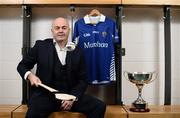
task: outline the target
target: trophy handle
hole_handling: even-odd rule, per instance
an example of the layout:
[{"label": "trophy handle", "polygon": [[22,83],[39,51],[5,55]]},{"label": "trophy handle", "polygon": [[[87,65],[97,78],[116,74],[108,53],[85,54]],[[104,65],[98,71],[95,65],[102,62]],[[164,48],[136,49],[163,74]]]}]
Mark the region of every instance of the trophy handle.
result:
[{"label": "trophy handle", "polygon": [[153,82],[158,76],[158,74],[155,70],[153,73],[152,71],[152,79],[148,82],[146,84]]},{"label": "trophy handle", "polygon": [[126,79],[129,80],[128,78],[128,74],[129,72],[128,71],[124,71],[123,74]]}]

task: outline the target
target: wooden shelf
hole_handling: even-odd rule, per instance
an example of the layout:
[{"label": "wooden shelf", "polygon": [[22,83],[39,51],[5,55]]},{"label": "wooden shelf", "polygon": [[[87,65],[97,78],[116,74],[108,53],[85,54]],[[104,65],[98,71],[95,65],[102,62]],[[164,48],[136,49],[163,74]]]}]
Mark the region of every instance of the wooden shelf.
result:
[{"label": "wooden shelf", "polygon": [[122,4],[125,5],[180,5],[180,0],[122,0]]},{"label": "wooden shelf", "polygon": [[179,6],[180,4],[180,0],[83,0],[85,1],[79,0],[0,0],[0,5],[20,5],[24,4],[31,5],[68,5],[72,4],[85,5],[156,5],[154,6],[161,5],[166,5]]},{"label": "wooden shelf", "polygon": [[23,2],[23,0],[0,0],[0,5],[21,5]]},{"label": "wooden shelf", "polygon": [[106,5],[117,4],[121,4],[121,0],[24,0],[24,4],[38,4],[36,5],[40,4],[38,5],[47,4],[45,5],[49,4],[47,5],[52,4],[66,4],[64,5],[69,4],[86,4],[84,5],[88,4],[87,5],[91,4],[91,5],[95,4],[96,6],[96,4],[101,5]]}]

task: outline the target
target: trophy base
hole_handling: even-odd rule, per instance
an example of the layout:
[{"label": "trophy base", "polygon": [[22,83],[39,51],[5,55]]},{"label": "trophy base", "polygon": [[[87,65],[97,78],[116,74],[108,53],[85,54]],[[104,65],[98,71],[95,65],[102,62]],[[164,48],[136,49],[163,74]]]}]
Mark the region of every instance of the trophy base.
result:
[{"label": "trophy base", "polygon": [[130,111],[137,112],[149,112],[150,110],[151,109],[147,108],[147,103],[140,104],[134,103],[132,104],[132,108],[130,108]]},{"label": "trophy base", "polygon": [[132,108],[128,109],[133,112],[149,112],[151,110],[149,108],[143,109]]}]

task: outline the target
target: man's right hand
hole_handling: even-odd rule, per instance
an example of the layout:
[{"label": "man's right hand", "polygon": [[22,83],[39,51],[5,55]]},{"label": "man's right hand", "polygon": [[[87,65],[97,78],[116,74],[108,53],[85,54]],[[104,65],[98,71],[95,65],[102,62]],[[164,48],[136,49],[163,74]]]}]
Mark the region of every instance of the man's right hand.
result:
[{"label": "man's right hand", "polygon": [[30,73],[27,78],[28,78],[29,82],[30,81],[32,87],[34,85],[38,87],[38,83],[43,83],[41,81],[35,74],[31,73]]}]

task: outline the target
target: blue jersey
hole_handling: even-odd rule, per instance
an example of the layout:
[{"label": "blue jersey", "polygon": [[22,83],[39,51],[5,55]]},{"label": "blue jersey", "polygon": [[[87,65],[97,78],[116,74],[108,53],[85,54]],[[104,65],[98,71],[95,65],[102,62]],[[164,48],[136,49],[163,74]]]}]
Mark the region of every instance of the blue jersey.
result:
[{"label": "blue jersey", "polygon": [[80,19],[75,23],[73,40],[77,45],[83,49],[85,57],[85,61],[87,66],[87,70],[88,70],[87,74],[89,82],[93,84],[99,84],[108,83],[116,80],[115,73],[115,60],[114,47],[114,43],[119,42],[119,39],[117,30],[115,22],[109,18],[108,18],[103,15],[100,16],[98,21],[96,24],[92,24],[90,18],[87,14],[85,17]]}]

